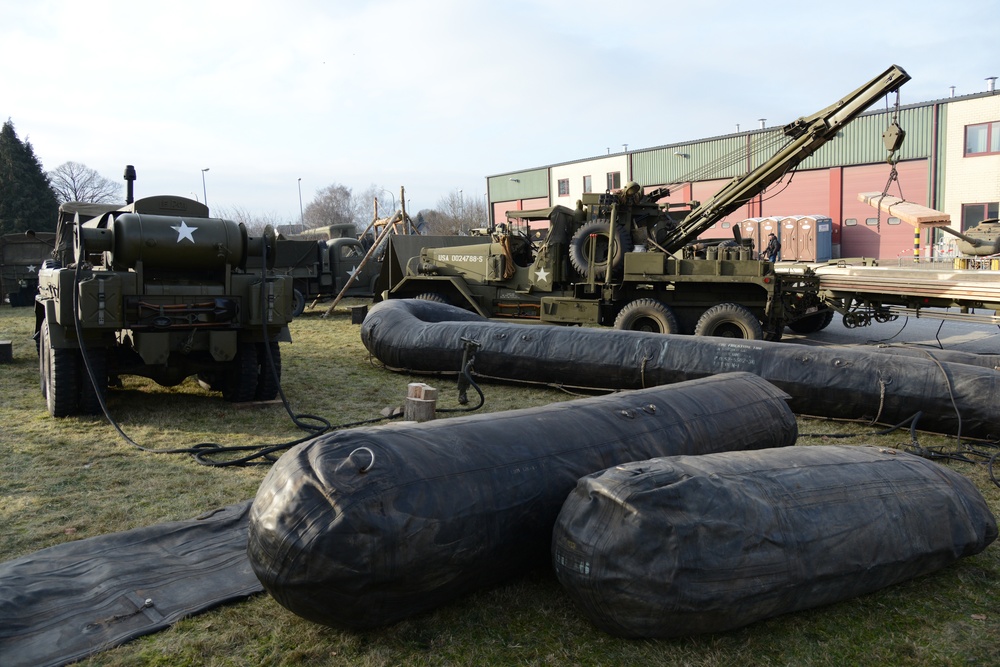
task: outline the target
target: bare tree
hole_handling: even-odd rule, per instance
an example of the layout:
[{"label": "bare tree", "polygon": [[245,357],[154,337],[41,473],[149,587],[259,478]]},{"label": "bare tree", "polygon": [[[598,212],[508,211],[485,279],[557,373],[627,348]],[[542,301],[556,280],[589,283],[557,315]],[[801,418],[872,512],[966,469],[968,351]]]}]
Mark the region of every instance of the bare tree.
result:
[{"label": "bare tree", "polygon": [[252,212],[242,207],[236,206],[232,208],[221,208],[213,211],[213,215],[239,223],[243,223],[246,227],[248,232],[251,236],[260,236],[268,225],[275,229],[280,225],[286,224],[277,213],[271,212],[262,213]]},{"label": "bare tree", "polygon": [[462,190],[453,190],[438,201],[438,212],[450,222],[450,226],[454,230],[446,233],[465,235],[469,234],[472,229],[487,227],[488,218],[485,200],[474,197],[465,197]]},{"label": "bare tree", "polygon": [[324,227],[332,224],[356,223],[354,205],[350,188],[340,184],[334,183],[319,191],[314,199],[305,209],[303,213],[304,224],[308,228]]},{"label": "bare tree", "polygon": [[70,161],[62,164],[48,173],[52,188],[60,203],[75,201],[91,203],[113,203],[124,202],[123,184],[108,179],[102,176],[96,171],[80,163]]}]

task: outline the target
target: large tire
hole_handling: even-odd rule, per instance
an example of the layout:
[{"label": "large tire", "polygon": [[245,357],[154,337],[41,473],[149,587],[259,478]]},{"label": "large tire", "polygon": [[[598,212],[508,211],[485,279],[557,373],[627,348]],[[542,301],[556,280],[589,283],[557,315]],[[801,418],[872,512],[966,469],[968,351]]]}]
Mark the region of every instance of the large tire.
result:
[{"label": "large tire", "polygon": [[303,313],[306,306],[306,299],[302,292],[297,289],[293,289],[293,304],[292,317],[298,317]]},{"label": "large tire", "polygon": [[818,332],[827,327],[831,322],[834,316],[834,310],[828,310],[807,316],[790,323],[788,326],[794,332],[800,334],[809,334]]},{"label": "large tire", "polygon": [[108,386],[108,370],[107,366],[108,350],[102,347],[87,348],[87,357],[97,385],[92,384],[81,354],[80,379],[80,413],[90,415],[98,415],[103,413],[101,405],[105,400]]},{"label": "large tire", "polygon": [[255,399],[258,379],[258,362],[256,346],[252,343],[239,343],[236,354],[227,366],[223,380],[222,392],[224,400],[231,402],[246,402]]},{"label": "large tire", "polygon": [[437,292],[424,292],[413,297],[418,300],[423,300],[445,304],[450,304],[450,301],[443,295]]},{"label": "large tire", "polygon": [[39,359],[39,377],[40,391],[43,398],[47,398],[48,372],[48,348],[47,323],[43,321],[42,325],[39,331],[37,343]]},{"label": "large tire", "polygon": [[46,405],[50,414],[55,417],[64,417],[72,415],[78,411],[80,382],[79,373],[79,355],[76,349],[52,347],[48,322],[46,319],[42,325],[43,347],[46,351],[45,371],[46,371],[45,388]]},{"label": "large tire", "polygon": [[[275,399],[278,393],[281,373],[281,361],[279,345],[277,341],[266,343],[257,343],[258,375],[255,400],[269,401]],[[271,362],[272,358],[274,363],[274,370],[272,373]]]},{"label": "large tire", "polygon": [[631,237],[624,228],[619,228],[614,235],[612,248],[608,248],[608,223],[600,221],[593,221],[582,226],[573,236],[570,242],[569,253],[570,262],[573,267],[581,276],[585,277],[589,275],[591,248],[591,243],[596,243],[594,250],[594,277],[601,280],[605,276],[609,255],[612,274],[619,272],[622,266],[625,254],[633,249]]},{"label": "large tire", "polygon": [[614,324],[614,329],[666,334],[680,334],[680,327],[676,317],[672,310],[660,301],[650,298],[641,298],[630,302],[623,307],[616,318]]},{"label": "large tire", "polygon": [[743,306],[735,303],[722,303],[714,306],[705,311],[696,324],[693,334],[701,336],[710,336],[754,340],[763,340],[763,333],[761,325],[753,313]]}]

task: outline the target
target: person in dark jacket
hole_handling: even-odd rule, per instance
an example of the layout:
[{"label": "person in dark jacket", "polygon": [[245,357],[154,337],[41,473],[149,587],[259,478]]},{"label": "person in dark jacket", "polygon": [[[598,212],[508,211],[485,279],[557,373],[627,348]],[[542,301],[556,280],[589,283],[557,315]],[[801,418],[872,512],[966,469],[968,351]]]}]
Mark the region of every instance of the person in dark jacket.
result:
[{"label": "person in dark jacket", "polygon": [[768,243],[763,254],[772,263],[776,262],[781,248],[781,245],[773,231],[768,237]]}]

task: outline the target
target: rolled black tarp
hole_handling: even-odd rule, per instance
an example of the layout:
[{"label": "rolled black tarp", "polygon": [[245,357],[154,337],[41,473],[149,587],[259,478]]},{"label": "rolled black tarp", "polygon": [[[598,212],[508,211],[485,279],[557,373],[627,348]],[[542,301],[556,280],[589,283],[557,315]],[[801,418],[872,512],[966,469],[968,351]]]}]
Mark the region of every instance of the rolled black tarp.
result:
[{"label": "rolled black tarp", "polygon": [[978,490],[967,478],[933,462],[893,450],[868,447],[816,446],[663,458],[625,464],[582,478],[563,506],[553,532],[552,555],[556,576],[589,619],[599,628],[616,636],[656,638],[725,631],[785,613],[823,605],[863,594],[934,571],[982,550],[998,536],[995,520]]},{"label": "rolled black tarp", "polygon": [[262,483],[251,508],[248,553],[254,572],[275,600],[301,617],[330,626],[357,629],[389,624],[548,562],[552,527],[562,504],[580,476],[620,463],[662,455],[789,446],[797,439],[796,420],[784,401],[788,396],[753,374],[735,373],[680,384],[501,413],[480,414],[417,424],[400,424],[338,432],[302,443],[281,456]]},{"label": "rolled black tarp", "polygon": [[492,322],[468,311],[435,302],[416,300],[392,300],[376,303],[361,326],[361,339],[370,353],[391,368],[416,372],[454,372],[460,369],[465,338],[479,343],[474,370],[481,377],[537,382],[576,387],[630,389],[661,385],[727,372],[742,371],[758,374],[791,395],[790,407],[796,414],[899,424],[921,411],[918,428],[929,431],[989,439],[1000,436],[995,407],[1000,404],[1000,373],[992,369],[925,358],[901,356],[852,347],[823,347],[749,340],[660,334],[606,329]]}]

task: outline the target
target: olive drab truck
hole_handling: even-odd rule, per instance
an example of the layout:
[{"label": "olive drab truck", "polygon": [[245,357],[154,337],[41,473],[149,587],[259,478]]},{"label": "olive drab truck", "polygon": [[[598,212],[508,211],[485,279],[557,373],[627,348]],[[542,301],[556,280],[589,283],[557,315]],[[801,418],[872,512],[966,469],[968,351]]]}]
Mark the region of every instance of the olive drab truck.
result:
[{"label": "olive drab truck", "polygon": [[[191,376],[232,402],[273,399],[277,393],[281,369],[279,341],[288,341],[292,302],[292,279],[274,275],[265,267],[270,264],[275,235],[268,229],[262,236],[250,236],[243,224],[210,216],[206,205],[182,197],[156,196],[132,200],[133,167],[126,167],[127,202],[123,207],[68,203],[60,207],[55,250],[39,271],[35,308],[41,391],[53,416],[100,413],[108,385],[124,375],[145,376],[164,386],[174,386]],[[247,269],[249,258],[261,258],[261,268]]]},{"label": "olive drab truck", "polygon": [[548,221],[547,237],[535,240],[512,224],[497,225],[489,243],[445,248],[428,245],[406,265],[406,275],[384,292],[383,298],[421,298],[445,301],[490,317],[516,318],[559,324],[595,324],[635,330],[778,340],[786,324],[805,334],[829,324],[829,312],[819,295],[819,280],[808,267],[777,271],[771,262],[759,259],[751,239],[741,238],[735,226],[735,238],[707,240],[698,236],[774,184],[880,98],[904,84],[911,77],[895,65],[845,97],[813,115],[796,120],[782,128],[784,144],[759,166],[732,180],[708,201],[683,204],[660,203],[670,192],[664,187],[649,192],[633,181],[617,192],[585,193],[575,209],[559,206],[531,211],[510,211],[508,218]]}]

